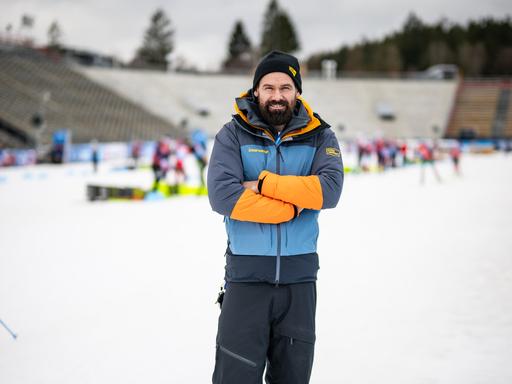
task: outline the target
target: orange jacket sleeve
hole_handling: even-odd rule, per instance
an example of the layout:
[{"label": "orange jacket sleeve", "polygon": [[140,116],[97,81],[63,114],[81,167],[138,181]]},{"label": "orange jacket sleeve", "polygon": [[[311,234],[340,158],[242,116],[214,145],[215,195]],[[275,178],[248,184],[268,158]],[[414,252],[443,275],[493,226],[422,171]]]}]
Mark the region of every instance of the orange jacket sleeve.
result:
[{"label": "orange jacket sleeve", "polygon": [[297,216],[297,208],[292,204],[282,201],[263,196],[254,192],[253,190],[246,189],[242,194],[235,205],[231,213],[230,218],[241,221],[246,221],[262,223],[276,224],[289,221],[290,220]]},{"label": "orange jacket sleeve", "polygon": [[287,202],[302,208],[319,210],[322,209],[323,201],[322,189],[319,177],[315,175],[307,176],[278,175],[265,170],[259,174],[259,188],[262,195]]}]

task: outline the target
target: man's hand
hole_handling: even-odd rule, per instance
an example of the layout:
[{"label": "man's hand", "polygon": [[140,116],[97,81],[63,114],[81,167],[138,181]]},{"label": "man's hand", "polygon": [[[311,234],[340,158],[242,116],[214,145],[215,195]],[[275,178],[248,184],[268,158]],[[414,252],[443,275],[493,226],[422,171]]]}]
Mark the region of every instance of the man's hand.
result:
[{"label": "man's hand", "polygon": [[[255,181],[247,181],[243,182],[243,187],[247,189],[249,189],[259,194],[258,185],[259,181],[257,180]],[[296,205],[297,211],[297,213],[300,214],[303,210],[304,208],[297,206]]]},{"label": "man's hand", "polygon": [[247,181],[243,182],[243,184],[244,188],[249,189],[255,192],[255,193],[259,193],[258,186],[258,180],[254,181]]}]

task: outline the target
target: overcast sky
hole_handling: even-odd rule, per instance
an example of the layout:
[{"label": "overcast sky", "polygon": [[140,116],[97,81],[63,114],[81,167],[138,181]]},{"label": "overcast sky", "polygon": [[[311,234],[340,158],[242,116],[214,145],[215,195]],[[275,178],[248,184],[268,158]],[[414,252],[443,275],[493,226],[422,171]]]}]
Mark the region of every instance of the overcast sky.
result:
[{"label": "overcast sky", "polygon": [[[10,22],[17,31],[22,14],[34,16],[35,24],[29,33],[39,45],[47,42],[47,30],[52,21],[57,20],[63,32],[63,43],[72,47],[94,49],[102,53],[116,56],[124,60],[129,60],[140,45],[151,15],[158,7],[162,7],[170,18],[175,29],[175,49],[170,59],[181,56],[201,69],[217,69],[226,54],[228,40],[236,20],[242,20],[253,45],[259,43],[264,13],[270,0],[123,0],[0,0],[0,29],[3,33]],[[337,48],[342,44],[350,44],[365,38],[377,38],[400,28],[410,11],[414,11],[423,21],[434,22],[444,17],[452,21],[463,23],[486,16],[501,17],[512,14],[512,6],[510,0],[393,0],[387,1],[367,0],[277,0],[281,7],[286,10],[297,28],[302,48],[297,54],[301,59],[317,51]]]}]

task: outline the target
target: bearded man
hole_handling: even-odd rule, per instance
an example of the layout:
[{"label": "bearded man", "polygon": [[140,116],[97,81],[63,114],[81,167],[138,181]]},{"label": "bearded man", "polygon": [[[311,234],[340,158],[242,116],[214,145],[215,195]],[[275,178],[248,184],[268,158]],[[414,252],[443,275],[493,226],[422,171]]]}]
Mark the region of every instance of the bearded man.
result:
[{"label": "bearded man", "polygon": [[261,60],[255,71],[252,89],[236,98],[234,118],[222,128],[216,136],[208,173],[209,200],[213,210],[224,216],[228,241],[226,253],[225,288],[218,325],[213,383],[232,384],[261,383],[264,371],[266,383],[309,383],[313,361],[315,338],[316,284],[318,267],[317,240],[319,232],[318,219],[320,210],[335,207],[340,197],[343,183],[343,166],[338,142],[329,125],[316,114],[302,98],[302,80],[298,61],[294,56],[273,50]]}]

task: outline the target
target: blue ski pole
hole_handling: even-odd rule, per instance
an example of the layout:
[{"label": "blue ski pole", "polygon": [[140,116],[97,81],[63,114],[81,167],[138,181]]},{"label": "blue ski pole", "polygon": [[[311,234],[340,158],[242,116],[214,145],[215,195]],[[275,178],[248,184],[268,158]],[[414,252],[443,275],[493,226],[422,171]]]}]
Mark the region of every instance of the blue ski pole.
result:
[{"label": "blue ski pole", "polygon": [[17,337],[17,335],[3,322],[0,318],[0,323],[8,332],[13,338],[14,339],[18,338]]}]

